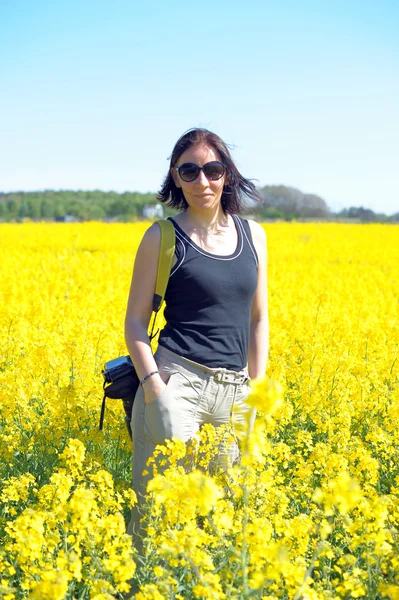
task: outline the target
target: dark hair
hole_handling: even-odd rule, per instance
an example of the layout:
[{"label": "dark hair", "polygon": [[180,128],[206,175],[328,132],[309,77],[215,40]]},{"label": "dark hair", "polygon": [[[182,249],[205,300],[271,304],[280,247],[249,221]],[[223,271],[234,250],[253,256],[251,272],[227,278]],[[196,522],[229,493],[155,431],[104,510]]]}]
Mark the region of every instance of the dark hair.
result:
[{"label": "dark hair", "polygon": [[175,144],[170,160],[170,168],[157,197],[159,201],[165,203],[169,206],[181,210],[187,209],[188,205],[183,193],[182,189],[176,186],[170,171],[176,164],[181,155],[190,147],[205,144],[212,147],[219,154],[226,169],[228,183],[224,187],[221,198],[221,205],[225,214],[237,214],[242,213],[245,208],[245,199],[250,199],[256,201],[256,203],[263,202],[254,184],[250,180],[243,177],[239,172],[233,161],[228,147],[219,136],[203,128],[193,128],[184,133]]}]

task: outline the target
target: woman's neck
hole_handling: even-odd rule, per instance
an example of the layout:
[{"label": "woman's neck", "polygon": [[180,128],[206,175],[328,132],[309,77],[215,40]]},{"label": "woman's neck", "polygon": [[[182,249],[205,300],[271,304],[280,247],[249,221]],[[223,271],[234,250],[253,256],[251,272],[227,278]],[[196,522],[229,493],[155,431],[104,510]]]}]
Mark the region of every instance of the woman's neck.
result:
[{"label": "woman's neck", "polygon": [[202,212],[198,211],[194,211],[190,206],[182,213],[183,221],[188,228],[193,231],[205,231],[209,233],[215,233],[222,228],[226,228],[229,223],[229,215],[224,213],[220,205],[215,210]]}]

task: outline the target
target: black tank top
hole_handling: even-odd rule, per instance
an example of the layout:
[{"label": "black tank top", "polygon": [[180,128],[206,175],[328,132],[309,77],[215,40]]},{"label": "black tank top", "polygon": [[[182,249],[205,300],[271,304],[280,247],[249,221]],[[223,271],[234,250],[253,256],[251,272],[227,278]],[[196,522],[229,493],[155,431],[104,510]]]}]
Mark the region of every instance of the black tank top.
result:
[{"label": "black tank top", "polygon": [[174,220],[170,218],[176,230],[176,255],[177,261],[171,272],[165,297],[166,306],[164,314],[166,325],[160,334],[159,344],[188,359],[212,368],[222,367],[233,370],[239,371],[247,365],[252,301],[257,285],[258,258],[253,242],[248,222],[236,215],[232,215],[238,234],[238,242],[235,252],[229,256],[214,255],[202,249],[189,238]]}]

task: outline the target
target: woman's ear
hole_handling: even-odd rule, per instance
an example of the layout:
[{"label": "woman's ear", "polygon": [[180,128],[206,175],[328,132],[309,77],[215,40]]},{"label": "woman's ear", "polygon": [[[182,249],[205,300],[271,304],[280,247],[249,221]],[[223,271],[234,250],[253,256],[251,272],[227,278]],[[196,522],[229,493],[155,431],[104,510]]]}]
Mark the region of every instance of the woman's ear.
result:
[{"label": "woman's ear", "polygon": [[176,187],[180,188],[181,186],[179,179],[178,173],[174,167],[171,167],[170,172],[171,175],[176,186]]}]

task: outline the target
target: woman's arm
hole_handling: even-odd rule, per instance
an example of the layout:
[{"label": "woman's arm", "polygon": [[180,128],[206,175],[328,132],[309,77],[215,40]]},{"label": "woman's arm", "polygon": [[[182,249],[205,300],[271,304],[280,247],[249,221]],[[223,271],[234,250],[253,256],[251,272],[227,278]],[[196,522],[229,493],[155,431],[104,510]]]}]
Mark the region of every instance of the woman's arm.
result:
[{"label": "woman's arm", "polygon": [[259,377],[264,377],[267,365],[269,345],[269,329],[268,306],[267,279],[267,251],[266,234],[261,225],[254,221],[248,220],[254,244],[258,255],[258,282],[252,305],[251,318],[248,363],[249,374],[252,379]]},{"label": "woman's arm", "polygon": [[[157,366],[153,356],[147,331],[152,311],[153,296],[155,291],[161,235],[160,228],[157,224],[153,224],[146,232],[141,242],[136,255],[129,295],[125,320],[125,341],[137,373],[140,379],[153,371],[157,370]],[[143,387],[146,402],[150,402],[160,395],[166,385],[157,373],[144,382]]]}]

